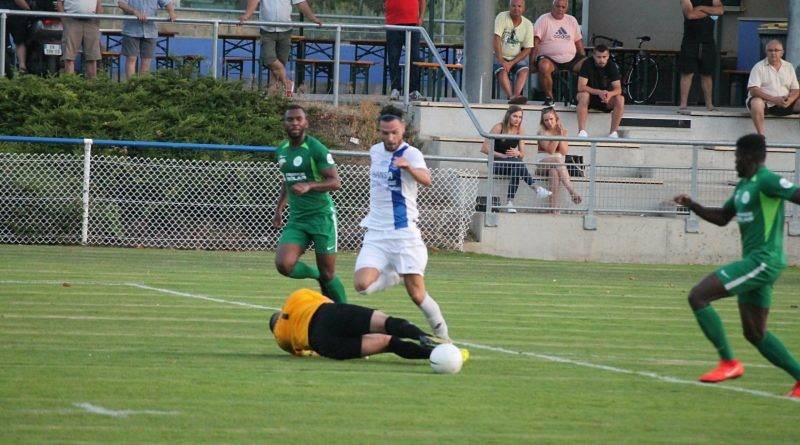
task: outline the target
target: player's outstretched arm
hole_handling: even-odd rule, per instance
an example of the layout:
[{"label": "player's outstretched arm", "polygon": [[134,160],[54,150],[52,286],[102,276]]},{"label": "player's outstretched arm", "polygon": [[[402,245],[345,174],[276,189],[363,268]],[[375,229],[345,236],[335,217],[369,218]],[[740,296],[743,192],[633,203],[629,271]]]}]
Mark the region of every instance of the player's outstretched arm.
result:
[{"label": "player's outstretched arm", "polygon": [[689,209],[701,218],[713,224],[720,226],[725,226],[732,220],[735,215],[735,210],[730,207],[715,208],[705,207],[693,201],[690,196],[684,194],[674,197],[675,202]]},{"label": "player's outstretched arm", "polygon": [[282,215],[287,203],[286,187],[285,182],[282,182],[281,185],[278,198],[276,204],[276,208],[275,213],[273,217],[273,226],[277,228],[281,228],[283,224],[283,219]]}]

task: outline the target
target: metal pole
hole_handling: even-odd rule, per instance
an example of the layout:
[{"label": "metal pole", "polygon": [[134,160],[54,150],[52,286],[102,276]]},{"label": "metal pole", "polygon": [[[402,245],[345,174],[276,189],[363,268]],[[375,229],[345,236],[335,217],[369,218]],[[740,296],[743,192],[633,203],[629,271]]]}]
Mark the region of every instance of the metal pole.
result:
[{"label": "metal pole", "polygon": [[789,0],[789,14],[786,51],[785,56],[787,61],[788,61],[794,65],[796,69],[800,69],[800,0]]},{"label": "metal pole", "polygon": [[597,143],[591,143],[590,154],[589,185],[589,190],[587,214],[585,216],[583,226],[584,230],[597,230],[597,221],[595,213],[596,203],[596,189]]},{"label": "metal pole", "polygon": [[445,39],[445,35],[446,29],[445,31],[446,9],[446,4],[447,0],[442,0],[442,10],[440,26],[440,43],[444,43]]},{"label": "metal pole", "polygon": [[494,149],[496,140],[492,137],[489,141],[487,169],[486,199],[484,223],[484,227],[497,227],[497,219],[496,215],[492,213],[494,182]]},{"label": "metal pole", "polygon": [[411,71],[411,44],[412,32],[406,29],[405,34],[405,55],[404,78],[404,85],[403,89],[404,101],[405,106],[408,107],[409,103],[409,94]]},{"label": "metal pole", "polygon": [[212,78],[218,78],[218,47],[219,25],[219,21],[215,20],[213,24],[212,39],[212,57],[211,66]]},{"label": "metal pole", "polygon": [[[800,207],[794,205],[794,210],[791,218],[789,222],[789,228],[788,232],[789,236],[800,236]],[[800,184],[800,149],[795,149],[795,156],[794,181],[795,184]],[[800,4],[797,8],[800,9]]]},{"label": "metal pole", "polygon": [[0,14],[0,77],[4,77],[6,73],[5,72],[6,43],[6,35],[7,15],[4,11],[4,13]]},{"label": "metal pole", "polygon": [[83,207],[81,238],[81,243],[85,246],[88,242],[89,210],[90,186],[91,160],[91,151],[93,143],[93,139],[84,139],[84,168],[83,191],[82,201]]},{"label": "metal pole", "polygon": [[[336,26],[336,33],[334,51],[333,94],[334,97],[333,102],[334,107],[338,107],[339,101],[339,82],[340,61],[341,39],[341,26]],[[355,91],[355,85],[354,88]]]},{"label": "metal pole", "polygon": [[[699,192],[698,181],[698,165],[699,151],[700,147],[696,145],[692,147],[691,185],[691,196],[692,200],[697,200]],[[686,221],[685,226],[685,233],[699,233],[699,221],[694,213],[690,211],[689,216]]]}]

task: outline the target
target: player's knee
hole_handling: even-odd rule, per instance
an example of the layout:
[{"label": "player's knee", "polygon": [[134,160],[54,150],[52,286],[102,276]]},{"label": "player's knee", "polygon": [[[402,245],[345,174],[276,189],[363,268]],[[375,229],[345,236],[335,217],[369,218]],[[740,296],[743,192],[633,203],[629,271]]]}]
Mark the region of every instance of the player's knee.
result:
[{"label": "player's knee", "polygon": [[370,285],[371,283],[364,279],[359,277],[356,277],[354,284],[355,290],[359,293],[364,294]]},{"label": "player's knee", "polygon": [[288,276],[291,274],[294,268],[294,263],[286,260],[280,259],[276,259],[275,265],[277,270],[281,275]]},{"label": "player's knee", "polygon": [[764,338],[765,332],[759,329],[755,328],[745,328],[743,332],[745,338],[750,344],[756,345],[761,342]]},{"label": "player's knee", "polygon": [[324,282],[328,282],[332,280],[335,276],[335,271],[329,269],[321,268],[319,269],[320,275],[320,280]]},{"label": "player's knee", "polygon": [[693,287],[688,296],[688,302],[690,306],[693,310],[698,310],[707,307],[708,303],[699,289],[698,286]]}]

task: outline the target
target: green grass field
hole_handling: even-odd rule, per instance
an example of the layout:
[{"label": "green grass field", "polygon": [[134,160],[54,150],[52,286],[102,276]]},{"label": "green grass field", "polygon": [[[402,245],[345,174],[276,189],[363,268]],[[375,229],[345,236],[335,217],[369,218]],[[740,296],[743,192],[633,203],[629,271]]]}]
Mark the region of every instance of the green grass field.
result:
[{"label": "green grass field", "polygon": [[[0,245],[0,443],[148,442],[305,443],[800,443],[800,404],[779,396],[791,389],[792,378],[767,363],[742,337],[734,300],[717,303],[736,352],[748,368],[744,378],[715,386],[695,384],[695,377],[715,364],[715,353],[700,332],[686,303],[687,290],[711,267],[586,264],[515,260],[468,254],[431,254],[427,278],[430,293],[439,301],[455,340],[470,343],[472,356],[458,376],[433,375],[426,362],[405,361],[390,354],[342,363],[321,358],[294,358],[279,350],[267,332],[268,307],[278,307],[293,289],[317,284],[281,278],[273,268],[273,252],[247,253]],[[788,269],[777,284],[770,327],[800,356],[800,270]],[[399,287],[366,298],[352,293],[350,302],[378,308],[425,326],[424,319]],[[341,254],[338,265],[343,280],[351,287],[354,254]]]}]

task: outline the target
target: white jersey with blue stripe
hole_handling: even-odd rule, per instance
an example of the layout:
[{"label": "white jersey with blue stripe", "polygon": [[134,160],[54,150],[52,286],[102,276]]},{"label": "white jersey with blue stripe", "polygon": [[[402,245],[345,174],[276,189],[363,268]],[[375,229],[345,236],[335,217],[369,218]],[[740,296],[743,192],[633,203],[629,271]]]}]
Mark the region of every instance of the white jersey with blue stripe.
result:
[{"label": "white jersey with blue stripe", "polygon": [[404,157],[412,168],[427,168],[424,158],[420,150],[405,143],[393,152],[387,151],[382,142],[371,146],[370,151],[371,162],[370,175],[370,211],[366,218],[361,222],[361,226],[372,230],[415,229],[418,218],[417,198],[418,184],[408,171],[394,167],[393,160],[399,157]]}]

